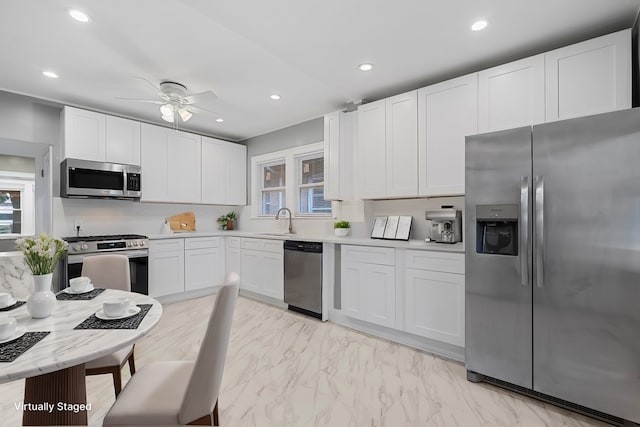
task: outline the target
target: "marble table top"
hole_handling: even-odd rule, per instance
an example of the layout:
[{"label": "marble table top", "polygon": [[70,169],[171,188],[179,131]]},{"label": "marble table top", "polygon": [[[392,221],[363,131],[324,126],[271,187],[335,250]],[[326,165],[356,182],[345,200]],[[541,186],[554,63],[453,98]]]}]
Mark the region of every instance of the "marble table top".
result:
[{"label": "marble table top", "polygon": [[[154,299],[145,295],[117,290],[109,289],[90,301],[56,301],[56,307],[50,317],[43,319],[32,319],[28,313],[25,305],[9,312],[0,314],[17,318],[18,328],[25,327],[27,331],[52,331],[49,335],[11,363],[0,363],[0,384],[23,378],[35,376],[71,367],[104,356],[133,343],[151,330],[159,321],[163,311],[160,303]],[[154,304],[137,329],[97,329],[75,330],[73,328],[102,308],[103,301],[113,297],[128,297],[132,304]]]}]

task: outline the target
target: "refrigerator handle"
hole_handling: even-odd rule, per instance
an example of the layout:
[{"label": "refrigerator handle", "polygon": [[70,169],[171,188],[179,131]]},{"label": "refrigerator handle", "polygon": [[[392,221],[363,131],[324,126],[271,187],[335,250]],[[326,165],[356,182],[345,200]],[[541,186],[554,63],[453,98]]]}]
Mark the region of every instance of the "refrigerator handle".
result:
[{"label": "refrigerator handle", "polygon": [[544,285],[544,260],[545,256],[544,241],[544,181],[543,176],[535,176],[535,224],[536,234],[535,238],[536,276],[536,283],[537,287],[542,288]]},{"label": "refrigerator handle", "polygon": [[529,283],[529,252],[528,254],[529,241],[529,177],[521,177],[520,188],[520,245],[521,281],[522,286],[527,286]]}]

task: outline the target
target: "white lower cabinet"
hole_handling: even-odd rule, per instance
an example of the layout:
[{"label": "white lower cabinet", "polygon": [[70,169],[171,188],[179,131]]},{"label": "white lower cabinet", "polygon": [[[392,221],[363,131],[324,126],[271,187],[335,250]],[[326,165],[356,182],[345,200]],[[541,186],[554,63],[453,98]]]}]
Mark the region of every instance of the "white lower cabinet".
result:
[{"label": "white lower cabinet", "polygon": [[185,239],[185,290],[187,291],[213,287],[221,284],[223,279],[223,262],[221,237],[214,237],[212,238],[191,238]]},{"label": "white lower cabinet", "polygon": [[342,311],[348,316],[383,326],[392,328],[396,326],[395,317],[396,295],[395,278],[395,268],[394,249],[363,246],[343,246],[341,257],[341,291]]},{"label": "white lower cabinet", "polygon": [[408,250],[405,256],[404,287],[404,321],[406,331],[418,335],[435,340],[458,346],[464,347],[464,317],[465,307],[464,254],[456,254]]},{"label": "white lower cabinet", "polygon": [[[226,272],[234,272],[240,275],[241,273],[241,238],[237,237],[226,237],[226,254],[225,258],[226,266]],[[240,279],[240,285],[242,288],[242,276]]]},{"label": "white lower cabinet", "polygon": [[224,258],[222,237],[194,237],[190,238],[174,238],[149,240],[149,294],[155,297],[179,294],[184,292],[212,288],[221,284],[224,276]]},{"label": "white lower cabinet", "polygon": [[161,239],[149,241],[149,293],[151,297],[156,297],[180,293],[185,291],[184,280],[185,254],[184,248],[184,239]]},{"label": "white lower cabinet", "polygon": [[241,276],[241,288],[256,293],[261,294],[282,301],[284,298],[284,264],[283,242],[276,240],[271,240],[247,238],[241,238],[241,258],[240,262]]}]

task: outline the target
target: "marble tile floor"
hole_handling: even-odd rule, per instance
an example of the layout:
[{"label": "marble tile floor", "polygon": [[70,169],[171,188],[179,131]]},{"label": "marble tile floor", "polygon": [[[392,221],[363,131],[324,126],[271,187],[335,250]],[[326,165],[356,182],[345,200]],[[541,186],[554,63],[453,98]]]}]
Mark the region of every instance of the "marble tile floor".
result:
[{"label": "marble tile floor", "polygon": [[[221,426],[299,427],[316,426],[348,427],[463,426],[511,427],[516,426],[602,426],[606,424],[491,386],[467,382],[462,365],[414,349],[356,332],[335,324],[322,322],[241,297],[237,304],[227,362],[220,398],[220,414]],[[193,359],[197,353],[204,330],[204,320],[211,310],[214,296],[166,305],[159,325],[136,345],[136,363],[139,369],[151,361]],[[92,405],[89,420],[89,426],[99,426],[114,399],[110,375],[87,378],[88,400]],[[0,385],[0,426],[21,426],[21,412],[15,409],[14,402],[22,402],[23,380]],[[123,373],[125,383],[129,378],[126,366]]]}]

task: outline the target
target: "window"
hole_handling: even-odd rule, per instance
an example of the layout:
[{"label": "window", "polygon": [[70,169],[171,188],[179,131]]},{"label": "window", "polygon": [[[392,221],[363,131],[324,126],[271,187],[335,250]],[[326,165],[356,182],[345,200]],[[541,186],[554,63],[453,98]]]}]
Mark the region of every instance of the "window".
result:
[{"label": "window", "polygon": [[297,193],[298,205],[297,213],[304,215],[306,214],[313,215],[315,214],[326,215],[331,215],[331,202],[324,199],[324,156],[322,152],[311,155],[297,158],[297,183],[298,189]]},{"label": "window", "polygon": [[261,215],[275,215],[279,209],[286,206],[286,165],[283,160],[275,163],[260,164],[261,178]]},{"label": "window", "polygon": [[21,206],[22,192],[17,190],[0,189],[0,234],[21,234],[22,230],[22,211]]},{"label": "window", "polygon": [[275,216],[279,209],[285,207],[290,209],[294,216],[314,217],[318,216],[325,217],[333,215],[331,201],[324,200],[324,157],[323,152],[324,144],[322,142],[252,157],[253,189],[254,216]]}]

